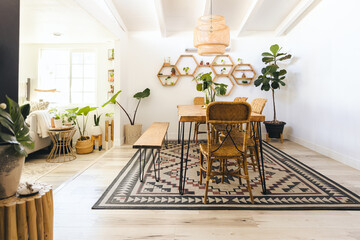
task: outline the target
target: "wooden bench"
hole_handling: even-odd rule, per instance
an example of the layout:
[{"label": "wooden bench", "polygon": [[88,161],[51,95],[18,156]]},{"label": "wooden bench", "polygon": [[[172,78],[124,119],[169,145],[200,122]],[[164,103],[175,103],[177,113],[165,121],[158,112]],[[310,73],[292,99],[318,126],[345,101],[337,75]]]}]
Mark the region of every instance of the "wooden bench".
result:
[{"label": "wooden bench", "polygon": [[[169,122],[156,122],[151,125],[133,145],[133,148],[139,149],[139,153],[140,169],[139,176],[141,183],[144,178],[145,164],[147,158],[146,157],[146,153],[147,149],[151,149],[150,155],[148,156],[148,160],[151,156],[153,157],[152,161],[153,161],[155,176],[156,181],[159,181],[160,177],[160,151],[165,139],[166,148],[167,146],[167,133],[169,125]],[[158,166],[156,170],[156,162]],[[153,153],[155,149],[155,154]]]}]

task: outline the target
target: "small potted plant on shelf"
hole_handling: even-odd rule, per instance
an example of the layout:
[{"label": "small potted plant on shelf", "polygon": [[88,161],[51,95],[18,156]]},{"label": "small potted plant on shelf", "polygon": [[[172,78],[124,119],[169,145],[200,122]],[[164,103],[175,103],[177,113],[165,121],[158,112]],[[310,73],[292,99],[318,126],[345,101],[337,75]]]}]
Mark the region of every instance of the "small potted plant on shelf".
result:
[{"label": "small potted plant on shelf", "polygon": [[221,59],[220,63],[221,61],[221,64],[225,64],[225,63],[224,59]]},{"label": "small potted plant on shelf", "polygon": [[[75,123],[78,127],[79,133],[80,133],[80,137],[77,141],[75,147],[76,147],[76,151],[78,154],[82,154],[91,153],[93,150],[93,146],[90,138],[87,134],[86,128],[87,126],[88,116],[89,112],[93,111],[98,108],[96,107],[91,107],[87,106],[80,109],[78,107],[76,108],[70,109],[66,109],[67,112],[74,114],[78,117],[74,119]],[[79,118],[81,118],[81,124],[80,126]]]},{"label": "small potted plant on shelf", "polygon": [[240,58],[237,59],[238,63],[238,64],[242,64],[242,61],[244,61]]},{"label": "small potted plant on shelf", "polygon": [[247,84],[249,82],[246,80],[242,80],[242,83]]},{"label": "small potted plant on shelf", "polygon": [[168,85],[167,80],[171,79],[170,75],[169,77],[168,75],[165,79],[165,85]]},{"label": "small potted plant on shelf", "polygon": [[[210,65],[210,63],[208,62],[206,62],[206,65]],[[216,64],[215,62],[214,64]]]},{"label": "small potted plant on shelf", "polygon": [[96,112],[93,117],[94,119],[94,125],[92,127],[91,131],[91,135],[97,136],[102,134],[102,131],[100,126],[100,122],[101,116],[103,114],[99,114]]},{"label": "small potted plant on shelf", "polygon": [[174,85],[174,82],[171,82],[170,85]]},{"label": "small potted plant on shelf", "polygon": [[8,97],[7,97],[7,105],[4,103],[0,104],[0,199],[11,197],[16,193],[19,183],[24,162],[27,155],[26,148],[31,149],[34,147],[34,143],[29,133],[30,133],[29,129],[24,120],[29,113],[31,105],[27,104],[20,107],[17,103]]},{"label": "small potted plant on shelf", "polygon": [[175,75],[176,73],[176,71],[174,67],[172,67],[171,70],[171,75]]},{"label": "small potted plant on shelf", "polygon": [[227,70],[226,69],[224,66],[221,70],[221,74],[225,74],[223,73]]},{"label": "small potted plant on shelf", "polygon": [[202,59],[200,62],[201,67],[203,64],[204,66],[204,61]]},{"label": "small potted plant on shelf", "polygon": [[184,67],[183,70],[184,71],[186,75],[188,75],[189,67]]},{"label": "small potted plant on shelf", "polygon": [[114,72],[110,71],[112,72],[109,72],[109,82],[113,82],[114,80]]},{"label": "small potted plant on shelf", "polygon": [[213,82],[211,74],[213,73],[211,72],[207,73],[202,73],[198,74],[194,80],[197,80],[198,84],[196,86],[197,91],[201,91],[204,92],[205,96],[205,103],[206,105],[210,103],[215,101],[215,96],[218,95],[225,95],[227,90],[228,85],[221,83],[217,83]]},{"label": "small potted plant on shelf", "polygon": [[270,91],[270,89],[272,93],[273,105],[273,109],[274,115],[272,121],[264,121],[269,138],[282,138],[283,129],[284,129],[285,122],[277,120],[276,112],[275,99],[275,90],[280,88],[280,86],[285,86],[284,80],[286,76],[287,72],[285,69],[280,69],[278,63],[285,60],[290,59],[292,56],[286,53],[280,53],[281,48],[277,44],[270,46],[270,52],[263,52],[262,55],[263,57],[261,61],[265,63],[266,67],[262,68],[262,73],[257,79],[254,83],[255,87],[261,86],[261,90],[266,91]]},{"label": "small potted plant on shelf", "polygon": [[125,143],[128,144],[132,144],[141,136],[141,132],[142,126],[143,125],[135,123],[136,116],[141,100],[150,96],[150,89],[148,88],[147,87],[144,91],[134,94],[133,98],[137,99],[138,101],[137,105],[135,109],[133,117],[131,118],[129,114],[125,109],[116,99],[119,94],[120,94],[121,90],[119,91],[102,106],[103,107],[104,107],[109,104],[117,104],[124,112],[129,120],[130,124],[126,124],[124,127],[125,137]]}]

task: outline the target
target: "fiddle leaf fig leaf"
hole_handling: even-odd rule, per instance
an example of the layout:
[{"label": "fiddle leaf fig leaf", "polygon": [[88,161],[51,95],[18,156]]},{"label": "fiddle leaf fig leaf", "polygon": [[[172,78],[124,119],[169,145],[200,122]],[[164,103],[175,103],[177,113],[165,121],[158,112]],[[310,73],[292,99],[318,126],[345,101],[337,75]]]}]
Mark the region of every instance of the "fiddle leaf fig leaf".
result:
[{"label": "fiddle leaf fig leaf", "polygon": [[136,93],[133,97],[137,99],[140,99],[148,97],[150,94],[150,89],[148,88],[147,87],[144,91]]},{"label": "fiddle leaf fig leaf", "polygon": [[279,45],[275,44],[270,47],[270,51],[272,52],[274,56],[276,56],[279,50]]},{"label": "fiddle leaf fig leaf", "polygon": [[263,51],[262,56],[266,56],[273,57],[273,54],[272,54],[268,52],[264,52]]},{"label": "fiddle leaf fig leaf", "polygon": [[104,107],[109,104],[111,103],[114,104],[116,103],[116,99],[117,97],[121,92],[121,90],[120,90],[110,98],[107,102],[102,105],[102,107]]}]

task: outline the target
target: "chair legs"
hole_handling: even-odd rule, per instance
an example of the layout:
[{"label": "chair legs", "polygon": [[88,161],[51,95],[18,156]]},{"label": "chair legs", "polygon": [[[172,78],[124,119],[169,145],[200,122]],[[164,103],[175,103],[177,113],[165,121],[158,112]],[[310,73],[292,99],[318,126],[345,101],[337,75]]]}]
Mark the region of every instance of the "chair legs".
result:
[{"label": "chair legs", "polygon": [[212,166],[212,162],[208,157],[207,162],[206,177],[206,184],[205,189],[204,200],[204,204],[208,203],[207,202],[207,199],[208,189],[210,178]]},{"label": "chair legs", "polygon": [[244,176],[246,180],[247,184],[247,186],[250,198],[252,203],[254,203],[254,201],[253,197],[250,183],[250,179],[248,171],[247,162],[246,156],[244,154],[243,160],[244,172],[245,176]]},{"label": "chair legs", "polygon": [[[204,156],[203,157],[202,153],[200,153],[200,166],[201,168],[203,166],[203,162]],[[202,183],[202,179],[203,171],[200,167],[200,174],[199,184],[201,185]]]}]

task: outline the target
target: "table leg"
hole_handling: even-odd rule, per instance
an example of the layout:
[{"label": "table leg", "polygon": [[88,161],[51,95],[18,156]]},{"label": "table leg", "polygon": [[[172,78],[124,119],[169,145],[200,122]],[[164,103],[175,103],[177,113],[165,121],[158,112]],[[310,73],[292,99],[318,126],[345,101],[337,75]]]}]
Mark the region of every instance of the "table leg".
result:
[{"label": "table leg", "polygon": [[181,130],[181,124],[179,120],[178,125],[178,144],[180,144],[180,133],[181,135],[180,131],[181,132],[180,128]]},{"label": "table leg", "polygon": [[262,179],[263,177],[262,186],[263,194],[267,194],[266,183],[266,179],[264,165],[263,151],[262,144],[262,137],[261,126],[261,122],[257,122],[258,127],[259,141],[260,154],[261,160]]},{"label": "table leg", "polygon": [[185,185],[187,169],[188,158],[190,145],[191,137],[192,122],[190,122],[189,134],[188,139],[188,145],[187,152],[185,160],[185,168],[184,165],[184,141],[185,135],[184,137],[185,127],[185,122],[182,122],[181,125],[181,154],[180,171],[179,188],[179,192],[182,196],[184,193],[185,189]]}]

